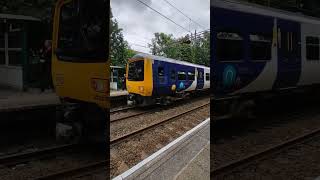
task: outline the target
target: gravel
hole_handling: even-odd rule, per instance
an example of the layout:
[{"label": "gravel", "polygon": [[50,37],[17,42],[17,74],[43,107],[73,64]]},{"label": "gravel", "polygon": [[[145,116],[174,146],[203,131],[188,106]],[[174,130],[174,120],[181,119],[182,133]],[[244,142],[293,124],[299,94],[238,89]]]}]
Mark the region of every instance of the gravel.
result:
[{"label": "gravel", "polygon": [[191,109],[197,106],[205,104],[209,102],[209,98],[200,98],[202,99],[197,99],[185,104],[178,106],[170,108],[171,109],[161,110],[153,113],[147,114],[145,114],[121,121],[116,121],[118,122],[111,123],[110,128],[111,132],[110,137],[112,139],[116,138],[128,133],[136,130],[141,129],[157,122],[159,122],[163,120],[172,116],[177,115],[181,113]]},{"label": "gravel", "polygon": [[[158,127],[152,131],[148,131],[142,134],[143,135],[136,136],[122,143],[116,145],[111,148],[111,160],[110,164],[111,170],[111,177],[115,177],[138,163],[155,152],[171,142],[206,119],[210,116],[210,110],[209,105],[198,110],[183,116]],[[139,119],[134,120],[126,123],[133,125],[140,128],[143,126],[136,126],[140,124],[151,122],[155,120],[161,120],[174,114],[178,114],[179,110],[181,111],[185,111],[190,108],[209,102],[209,98],[204,100],[198,101],[183,105],[163,112],[159,112],[156,116],[154,114],[150,116],[145,116],[141,117],[140,116],[141,120],[146,119],[145,121],[137,122]]]},{"label": "gravel", "polygon": [[[258,118],[253,120],[244,120],[234,121],[234,120],[219,122],[212,127],[213,137],[211,148],[211,168],[217,168],[235,160],[237,160],[249,155],[263,150],[316,129],[320,126],[320,114],[318,110],[319,108],[314,102],[306,100],[290,100],[283,103],[273,104],[263,107],[261,107],[266,109],[258,113]],[[307,165],[309,164],[302,159],[309,159],[309,153],[305,152],[301,150],[293,156],[285,153],[281,155],[282,160],[270,158],[267,159],[269,163],[268,168],[265,168],[266,164],[264,163],[252,165],[252,167],[242,171],[238,170],[221,177],[215,177],[215,179],[304,179],[305,175],[313,173],[306,171],[303,176],[297,176],[298,178],[294,174],[308,168],[313,169],[313,166]],[[312,157],[318,162],[320,154],[318,150],[318,155],[310,153],[316,156]],[[303,164],[307,167],[299,169],[298,168],[299,164]],[[287,171],[293,167],[293,171]],[[284,171],[283,174],[279,172]]]}]

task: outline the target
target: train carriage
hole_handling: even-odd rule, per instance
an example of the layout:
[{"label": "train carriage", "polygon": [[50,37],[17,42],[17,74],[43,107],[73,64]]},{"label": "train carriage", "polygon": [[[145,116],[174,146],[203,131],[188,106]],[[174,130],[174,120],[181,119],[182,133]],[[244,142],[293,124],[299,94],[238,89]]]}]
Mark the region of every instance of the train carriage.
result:
[{"label": "train carriage", "polygon": [[129,94],[128,101],[129,104],[147,105],[157,103],[168,103],[175,98],[181,98],[187,94],[208,89],[210,86],[210,68],[203,66],[182,61],[146,54],[137,54],[131,59],[129,61],[127,65],[127,89]]},{"label": "train carriage", "polygon": [[242,110],[248,110],[254,105],[257,98],[266,94],[275,94],[279,92],[289,92],[309,86],[320,84],[319,67],[320,69],[319,53],[320,19],[298,14],[252,4],[218,0],[211,1],[211,28],[213,31],[211,40],[213,55],[211,58],[211,73],[213,76],[212,100],[213,109],[216,114],[227,116],[238,116]]},{"label": "train carriage", "polygon": [[56,3],[54,16],[52,48],[52,78],[56,93],[59,97],[62,103],[62,109],[58,111],[58,115],[56,123],[56,135],[58,140],[64,140],[76,142],[86,140],[96,140],[99,138],[104,141],[108,135],[106,119],[108,120],[110,104],[109,98],[110,90],[110,62],[108,58],[109,39],[107,35],[109,30],[109,16],[110,10],[109,3],[104,0],[58,0]]}]

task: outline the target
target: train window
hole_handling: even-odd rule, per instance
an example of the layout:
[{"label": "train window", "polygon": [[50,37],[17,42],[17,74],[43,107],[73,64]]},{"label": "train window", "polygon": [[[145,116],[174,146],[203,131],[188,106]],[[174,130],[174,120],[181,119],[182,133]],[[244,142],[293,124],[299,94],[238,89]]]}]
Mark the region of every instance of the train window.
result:
[{"label": "train window", "polygon": [[206,81],[210,81],[210,74],[208,73],[204,74],[206,75]]},{"label": "train window", "polygon": [[188,72],[188,80],[193,80],[191,81],[195,80],[195,74],[192,72]]},{"label": "train window", "polygon": [[203,79],[203,72],[199,71],[201,72],[198,72],[198,79],[204,80]]},{"label": "train window", "polygon": [[164,67],[158,67],[158,74],[159,82],[164,82],[165,80]]},{"label": "train window", "polygon": [[256,34],[252,34],[248,37],[250,37],[250,45],[251,59],[254,60],[271,60],[271,56],[272,40],[272,36],[270,35]]},{"label": "train window", "polygon": [[128,72],[128,80],[131,81],[144,81],[144,61],[142,60],[138,60],[140,61],[134,61],[129,63]]},{"label": "train window", "polygon": [[217,33],[216,52],[216,56],[218,61],[238,61],[243,59],[243,51],[244,53],[243,44],[243,38],[240,34],[236,33],[228,32],[219,32]]},{"label": "train window", "polygon": [[186,80],[186,73],[182,71],[179,71],[178,74],[178,80]]},{"label": "train window", "polygon": [[176,74],[175,70],[171,70],[170,77],[171,80],[176,80]]},{"label": "train window", "polygon": [[306,54],[307,60],[319,60],[319,38],[317,37],[313,37],[310,36],[306,37]]}]

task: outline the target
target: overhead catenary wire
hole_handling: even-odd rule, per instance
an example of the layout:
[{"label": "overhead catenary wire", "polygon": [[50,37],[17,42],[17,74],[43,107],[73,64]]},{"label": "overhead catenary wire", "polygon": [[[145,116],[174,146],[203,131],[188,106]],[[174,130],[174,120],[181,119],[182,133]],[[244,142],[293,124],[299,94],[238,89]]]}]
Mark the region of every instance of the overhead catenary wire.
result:
[{"label": "overhead catenary wire", "polygon": [[140,44],[134,43],[129,42],[129,44],[136,46],[147,48],[150,48],[146,46]]},{"label": "overhead catenary wire", "polygon": [[138,2],[142,4],[152,10],[160,15],[164,18],[168,20],[176,25],[190,33],[191,33],[191,31],[179,24],[171,19],[160,12],[156,10],[144,2],[140,0],[135,0]]},{"label": "overhead catenary wire", "polygon": [[164,1],[179,12],[191,21],[195,24],[202,28],[203,29],[204,29],[206,28],[194,20],[184,13],[179,9],[167,0],[162,0]]}]

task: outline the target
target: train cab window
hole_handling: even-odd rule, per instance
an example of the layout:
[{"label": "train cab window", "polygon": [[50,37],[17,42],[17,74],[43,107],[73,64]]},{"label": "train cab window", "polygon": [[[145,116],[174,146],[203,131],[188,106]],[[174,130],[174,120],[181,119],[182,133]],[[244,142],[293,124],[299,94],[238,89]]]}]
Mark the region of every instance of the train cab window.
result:
[{"label": "train cab window", "polygon": [[144,81],[144,61],[142,60],[137,61],[129,62],[128,73],[128,80],[131,81]]},{"label": "train cab window", "polygon": [[83,62],[105,62],[107,58],[107,54],[108,44],[107,45],[108,38],[100,38],[103,37],[107,37],[103,35],[105,35],[108,29],[106,24],[101,17],[107,17],[105,11],[107,13],[105,5],[103,1],[96,0],[92,1],[86,1],[72,0],[62,6],[60,16],[58,31],[58,46],[55,52],[59,60],[78,62],[80,61]]},{"label": "train cab window", "polygon": [[244,52],[243,43],[244,40],[240,33],[226,32],[217,32],[216,53],[216,57],[218,61],[238,61],[242,60],[244,55],[243,52]]},{"label": "train cab window", "polygon": [[271,35],[259,34],[250,34],[250,47],[251,59],[255,61],[260,60],[271,60],[271,55],[272,41],[272,37]]},{"label": "train cab window", "polygon": [[176,74],[175,70],[171,70],[170,75],[170,79],[174,81],[176,80]]},{"label": "train cab window", "polygon": [[195,79],[195,74],[192,72],[188,72],[188,80],[194,81]]},{"label": "train cab window", "polygon": [[178,80],[183,81],[181,80],[186,80],[186,73],[182,71],[179,71],[178,74]]},{"label": "train cab window", "polygon": [[206,81],[210,81],[210,74],[208,73],[204,74],[206,75]]},{"label": "train cab window", "polygon": [[319,60],[319,47],[320,49],[319,42],[319,38],[317,37],[313,37],[309,36],[307,37],[306,38],[306,54],[307,60]]},{"label": "train cab window", "polygon": [[166,80],[165,79],[164,67],[158,67],[158,74],[159,82],[163,82],[162,83]]}]

